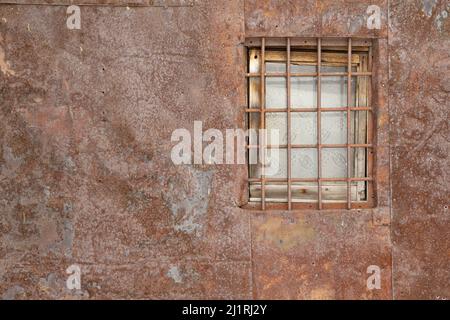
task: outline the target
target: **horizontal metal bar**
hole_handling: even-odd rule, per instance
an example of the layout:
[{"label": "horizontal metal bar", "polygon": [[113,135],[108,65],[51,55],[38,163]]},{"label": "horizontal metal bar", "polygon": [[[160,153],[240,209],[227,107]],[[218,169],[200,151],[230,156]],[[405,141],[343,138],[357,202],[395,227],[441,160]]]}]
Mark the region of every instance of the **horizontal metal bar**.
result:
[{"label": "horizontal metal bar", "polygon": [[[291,72],[290,77],[317,77],[319,73],[292,73]],[[269,73],[265,73],[264,77],[288,77],[287,73],[283,72],[273,72]],[[331,72],[327,73],[320,73],[321,76],[329,77],[334,76],[345,76],[349,75],[345,72]],[[372,76],[372,72],[351,72],[352,76]],[[246,77],[249,78],[259,77],[262,75],[259,73],[246,73]]]},{"label": "horizontal metal bar", "polygon": [[[301,148],[347,148],[347,146],[351,148],[373,148],[375,147],[371,144],[348,144],[350,145],[344,144],[291,144],[291,147],[300,149]],[[284,149],[288,147],[288,145],[284,144],[282,145],[266,145],[265,147],[268,149]],[[256,149],[260,147],[257,145],[247,145],[246,148],[249,149]]]},{"label": "horizontal metal bar", "polygon": [[[357,178],[322,178],[318,179],[310,178],[292,178],[291,181],[294,182],[344,182],[351,181],[355,182],[374,181],[374,177],[361,177]],[[262,179],[256,178],[248,178],[247,181],[250,182],[257,183],[261,183],[264,179],[264,182],[282,182],[280,183],[288,182],[288,178],[266,178]]]},{"label": "horizontal metal bar", "polygon": [[[320,111],[323,112],[329,112],[346,111],[349,109],[346,107],[321,107]],[[316,112],[319,110],[316,108],[291,108],[290,112]],[[264,113],[279,113],[283,112],[287,113],[288,109],[284,108],[269,108],[264,110]],[[350,110],[353,111],[374,111],[369,107],[351,107]],[[250,113],[257,113],[261,111],[262,110],[258,109],[253,108],[251,109],[246,109],[245,112]]]},{"label": "horizontal metal bar", "polygon": [[194,0],[186,0],[182,1],[172,0],[151,0],[143,1],[142,3],[130,1],[121,3],[117,3],[117,1],[109,0],[111,1],[106,0],[102,3],[98,3],[94,0],[90,2],[87,1],[83,3],[73,3],[73,1],[66,0],[66,1],[61,0],[52,2],[37,2],[13,1],[1,1],[0,5],[37,6],[67,6],[74,5],[86,7],[136,7],[134,8],[143,7],[153,7],[157,8],[172,7],[192,7],[195,5]]},{"label": "horizontal metal bar", "polygon": [[[317,47],[317,37],[290,37],[291,43],[292,48],[303,46]],[[337,37],[325,37],[321,39],[321,47],[328,47],[333,46],[346,48],[348,43],[347,38]],[[286,44],[285,42],[285,38],[279,37],[273,37],[271,38],[265,38],[265,47],[276,47],[285,48]],[[371,39],[363,39],[352,37],[352,46],[357,47],[369,47],[373,45]],[[244,45],[248,47],[261,47],[261,38],[253,37],[246,39]]]}]

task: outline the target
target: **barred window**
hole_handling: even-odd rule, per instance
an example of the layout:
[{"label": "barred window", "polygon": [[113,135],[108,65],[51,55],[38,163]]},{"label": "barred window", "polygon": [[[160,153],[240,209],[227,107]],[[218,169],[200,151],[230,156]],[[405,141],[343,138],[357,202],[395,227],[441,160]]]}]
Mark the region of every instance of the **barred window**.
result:
[{"label": "barred window", "polygon": [[275,129],[279,131],[279,141],[266,140],[250,135],[248,143],[249,177],[249,198],[251,203],[260,203],[263,209],[270,207],[283,209],[308,208],[363,208],[372,206],[373,188],[372,168],[373,156],[372,110],[371,106],[372,52],[371,41],[358,39],[324,38],[313,39],[293,38],[254,38],[245,40],[248,50],[248,106],[246,110],[249,129],[265,129],[269,132]]}]

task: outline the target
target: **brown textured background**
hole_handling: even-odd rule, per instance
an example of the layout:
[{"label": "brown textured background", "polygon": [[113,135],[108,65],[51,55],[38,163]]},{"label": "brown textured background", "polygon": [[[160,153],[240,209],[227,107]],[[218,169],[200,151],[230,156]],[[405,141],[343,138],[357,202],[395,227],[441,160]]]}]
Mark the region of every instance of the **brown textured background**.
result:
[{"label": "brown textured background", "polygon": [[[69,5],[71,1],[19,1],[0,1],[0,297],[4,299],[199,298],[374,299],[450,299],[449,168],[450,2],[442,0],[413,1],[289,0],[196,0],[194,6],[176,7],[148,6],[152,1],[98,1],[103,6],[81,6],[81,30],[66,29],[66,6],[34,5],[40,3]],[[379,179],[385,190],[378,197],[378,209],[353,211],[256,212],[241,209],[246,173],[246,166],[174,166],[170,160],[171,132],[178,127],[192,130],[194,120],[202,120],[204,128],[242,128],[245,99],[245,36],[355,36],[379,38],[382,74],[376,80],[381,89],[376,99],[387,112],[377,119]],[[82,268],[82,291],[67,291],[65,268],[74,263]],[[373,3],[382,7],[382,29],[374,32],[366,28],[366,8]],[[382,290],[368,291],[366,285],[368,265],[382,267]],[[140,5],[126,9],[125,4]]]}]

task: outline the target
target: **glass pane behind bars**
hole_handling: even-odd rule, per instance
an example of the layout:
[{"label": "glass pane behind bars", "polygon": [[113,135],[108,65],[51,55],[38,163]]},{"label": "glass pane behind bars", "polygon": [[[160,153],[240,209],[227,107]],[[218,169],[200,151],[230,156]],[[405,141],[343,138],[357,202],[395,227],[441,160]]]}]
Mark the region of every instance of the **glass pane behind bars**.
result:
[{"label": "glass pane behind bars", "polygon": [[[291,108],[317,108],[317,77],[291,77]],[[315,73],[317,70],[317,66],[307,65],[291,65],[291,73]]]},{"label": "glass pane behind bars", "polygon": [[[285,77],[266,77],[266,98],[265,96],[266,103],[266,108],[276,108],[287,109],[287,86]],[[286,63],[266,62],[265,66],[267,73],[282,72],[286,71]]]},{"label": "glass pane behind bars", "polygon": [[[317,112],[292,112],[291,117],[291,144],[317,144]],[[347,112],[321,112],[321,138],[323,144],[347,144]],[[347,105],[347,77],[325,77],[322,81],[322,101],[327,102],[328,107],[342,107]],[[347,174],[347,150],[344,148],[327,150],[325,147],[322,151],[323,165],[322,170],[325,178],[345,178]],[[312,155],[318,151],[313,148],[307,151],[294,149],[292,152],[293,174],[301,178],[306,177],[316,178],[317,166],[317,155]],[[267,108],[280,107],[286,108],[286,99],[287,95],[286,82],[277,77],[273,78],[269,77],[266,81],[266,90]],[[267,112],[266,117],[266,130],[279,130],[279,144],[283,145],[287,144],[287,113],[273,113]],[[306,85],[307,81],[304,86],[299,85],[299,90],[291,92],[291,96],[296,96],[300,107],[313,107],[316,100],[317,90],[317,85]],[[283,172],[283,177],[286,177],[287,167],[286,151],[278,153],[273,153],[271,161],[272,167],[276,164],[280,166],[279,172]],[[327,72],[346,72],[346,67],[327,68]],[[311,68],[303,69],[298,68],[297,72],[310,72]],[[271,67],[271,70],[281,70],[281,67]],[[265,176],[280,178],[280,174]],[[301,166],[296,168],[295,163],[303,164],[303,171]],[[283,159],[275,159],[275,157],[283,157]],[[307,163],[316,162],[308,166]],[[301,84],[300,80],[297,84]]]},{"label": "glass pane behind bars", "polygon": [[[291,114],[291,130],[290,134],[291,144],[313,146],[300,148],[291,147],[291,179],[318,179],[318,151],[316,147],[318,141],[317,122],[318,112],[293,112]],[[342,146],[347,143],[347,111],[323,111],[319,114],[321,121],[321,143],[332,146],[321,148],[321,163],[322,178],[338,179],[347,178],[347,148]],[[265,112],[265,125],[269,133],[267,144],[272,145],[281,145],[280,149],[267,149],[267,164],[265,170],[265,178],[287,179],[288,175],[287,165],[288,121],[287,112]],[[297,63],[291,65],[290,73],[309,73],[308,76],[290,76],[291,91],[290,104],[291,109],[300,108],[317,109],[317,76],[309,76],[317,71],[317,65],[302,65]],[[345,108],[347,104],[347,76],[321,76],[321,108]],[[265,109],[288,109],[286,76],[265,76]],[[317,201],[317,182],[292,182],[291,187],[293,201]],[[351,143],[366,143],[367,124],[364,118],[367,113],[351,112]],[[346,182],[322,182],[322,190],[323,200],[342,201],[346,200]],[[351,177],[365,177],[366,148],[351,150]],[[265,186],[267,201],[287,201],[287,182],[269,182]],[[362,101],[362,95],[357,93],[357,86],[361,92],[368,88],[361,88],[365,83],[352,76],[350,106],[366,106],[368,101]],[[260,78],[252,78],[249,85],[254,88],[250,93],[251,108],[259,108],[259,94]],[[364,200],[365,182],[352,182],[351,196],[353,201]],[[265,68],[267,74],[286,72],[286,62],[266,61]],[[329,66],[322,64],[321,73],[347,73],[347,66]],[[250,197],[261,198],[261,183],[250,183]],[[261,178],[262,170],[260,165],[251,165],[250,178]],[[278,130],[279,136],[278,141],[270,141],[270,130]],[[250,121],[250,127],[259,127],[259,114],[254,114],[255,121]],[[258,62],[248,70],[255,73],[260,71]],[[259,50],[253,57],[259,56]],[[352,71],[357,71],[355,66]]]},{"label": "glass pane behind bars", "polygon": [[291,144],[306,144],[313,145],[317,143],[317,112],[296,112],[291,114]]}]

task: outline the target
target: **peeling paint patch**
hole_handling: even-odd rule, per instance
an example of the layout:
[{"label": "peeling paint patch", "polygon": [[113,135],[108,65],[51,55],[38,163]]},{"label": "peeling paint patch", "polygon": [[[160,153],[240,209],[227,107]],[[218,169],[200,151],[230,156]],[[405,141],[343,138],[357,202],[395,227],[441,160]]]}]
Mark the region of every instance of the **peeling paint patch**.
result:
[{"label": "peeling paint patch", "polygon": [[14,286],[10,288],[6,291],[3,293],[2,298],[4,300],[14,300],[18,298],[20,296],[24,295],[25,291],[21,286],[15,285]]},{"label": "peeling paint patch", "polygon": [[205,222],[204,219],[206,215],[208,207],[208,200],[210,192],[210,186],[212,182],[213,171],[202,171],[190,168],[188,173],[189,179],[184,187],[179,179],[178,182],[172,181],[169,187],[169,192],[164,197],[167,204],[171,212],[175,222],[174,229],[177,231],[200,236]]},{"label": "peeling paint patch", "polygon": [[435,7],[437,3],[437,0],[423,0],[423,9],[422,9],[424,13],[425,13],[427,17],[431,17],[432,15],[433,10]]},{"label": "peeling paint patch", "polygon": [[69,220],[65,220],[67,221],[64,221],[63,242],[63,243],[65,251],[65,255],[68,257],[72,257],[72,250],[74,235],[74,228],[73,223]]},{"label": "peeling paint patch", "polygon": [[[15,71],[11,69],[10,65],[9,64],[6,60],[5,57],[5,53],[2,47],[0,45],[0,70],[7,76],[13,76],[15,75]],[[0,35],[0,43],[3,43],[3,38],[1,34]],[[4,21],[6,22],[6,19],[4,18],[1,19],[5,19]]]},{"label": "peeling paint patch", "polygon": [[15,71],[11,69],[10,65],[9,64],[5,59],[5,53],[2,47],[0,47],[0,70],[7,76],[13,76],[15,75]]},{"label": "peeling paint patch", "polygon": [[445,21],[448,17],[449,15],[448,11],[444,10],[438,14],[435,19],[435,23],[437,28],[441,33],[443,30],[443,26]]},{"label": "peeling paint patch", "polygon": [[181,274],[177,266],[171,266],[168,271],[167,274],[168,277],[172,279],[175,283],[182,283],[183,281],[182,275]]},{"label": "peeling paint patch", "polygon": [[246,21],[247,27],[250,29],[264,28],[264,12],[260,9],[258,10],[254,10],[249,16]]}]

